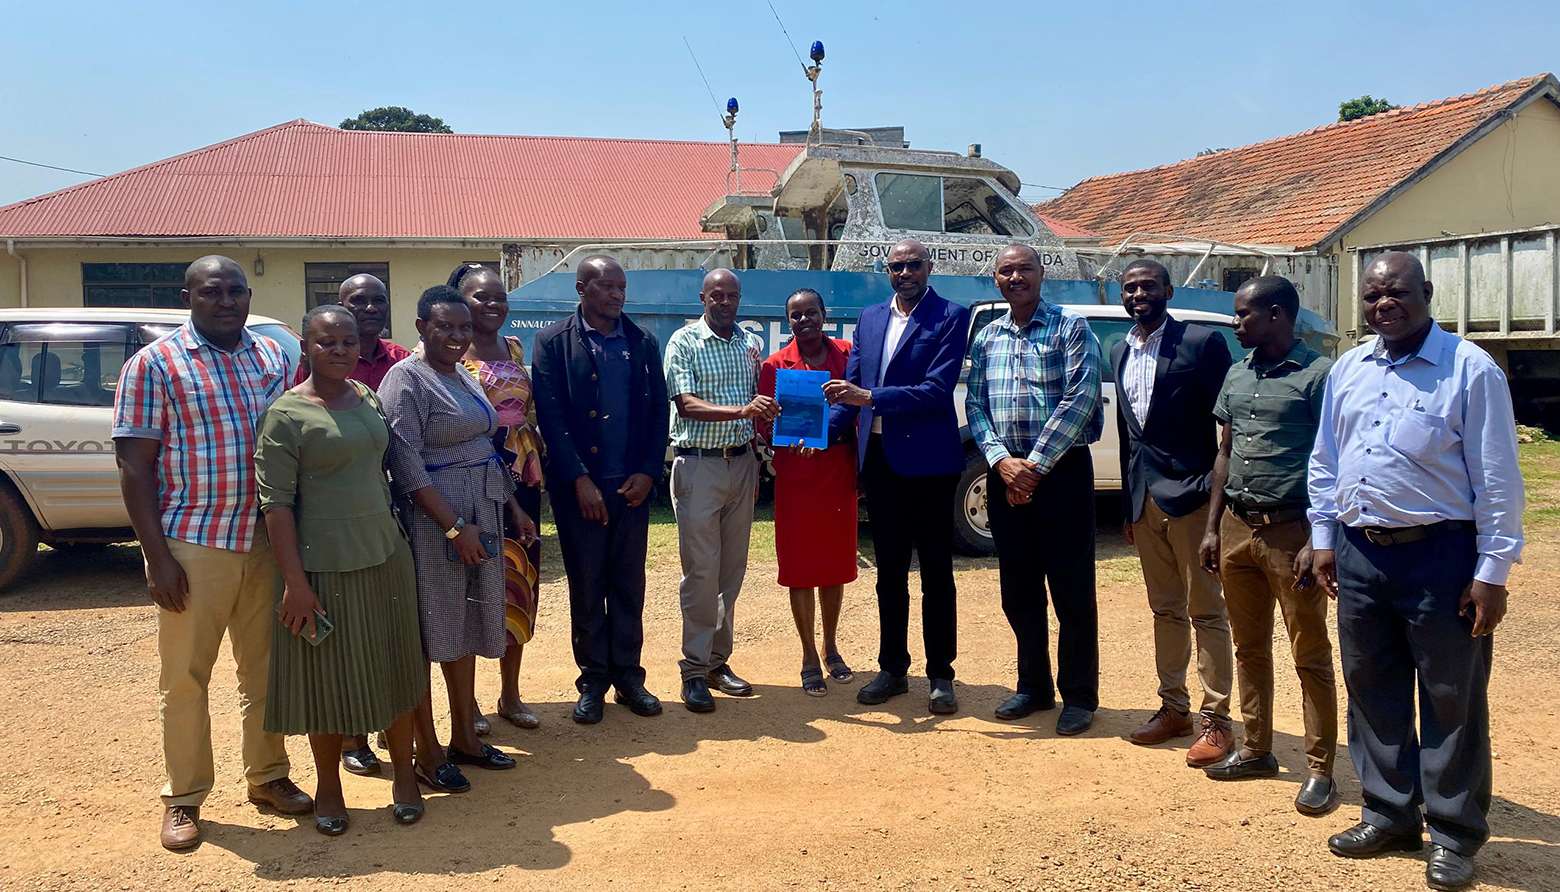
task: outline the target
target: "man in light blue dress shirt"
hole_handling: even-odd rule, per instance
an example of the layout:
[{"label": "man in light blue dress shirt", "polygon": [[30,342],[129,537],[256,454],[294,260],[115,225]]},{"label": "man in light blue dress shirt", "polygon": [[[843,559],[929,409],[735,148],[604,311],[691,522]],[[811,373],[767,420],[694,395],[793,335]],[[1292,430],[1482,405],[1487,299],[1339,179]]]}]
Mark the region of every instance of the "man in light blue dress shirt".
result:
[{"label": "man in light blue dress shirt", "polygon": [[[1364,792],[1362,823],[1329,839],[1332,852],[1349,858],[1421,849],[1421,822],[1428,823],[1432,847],[1426,880],[1433,889],[1460,889],[1473,882],[1472,858],[1489,836],[1491,761],[1487,691],[1494,630],[1506,612],[1508,572],[1521,555],[1524,496],[1511,398],[1505,376],[1484,350],[1436,325],[1429,310],[1433,288],[1417,258],[1393,251],[1371,262],[1361,282],[1362,314],[1378,338],[1345,354],[1331,369],[1308,475],[1315,573],[1337,601],[1340,648],[1349,704],[1349,750]],[[1414,727],[1416,693],[1421,724]]]}]

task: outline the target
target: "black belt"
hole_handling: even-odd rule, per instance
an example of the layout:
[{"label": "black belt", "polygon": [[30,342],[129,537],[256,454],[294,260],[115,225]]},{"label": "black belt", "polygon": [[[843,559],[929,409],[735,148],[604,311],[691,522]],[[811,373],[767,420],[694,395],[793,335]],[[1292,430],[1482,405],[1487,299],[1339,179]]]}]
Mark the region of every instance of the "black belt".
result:
[{"label": "black belt", "polygon": [[1445,520],[1427,525],[1399,528],[1363,527],[1352,528],[1359,531],[1372,543],[1379,546],[1394,546],[1412,543],[1448,533],[1474,529],[1474,522],[1466,520]]},{"label": "black belt", "polygon": [[1279,524],[1304,519],[1306,515],[1306,509],[1302,507],[1281,508],[1262,510],[1250,509],[1229,501],[1227,507],[1230,513],[1239,520],[1252,527]]},{"label": "black belt", "polygon": [[751,454],[751,441],[740,445],[717,448],[685,447],[676,447],[673,452],[677,456],[689,456],[731,458],[746,454]]}]

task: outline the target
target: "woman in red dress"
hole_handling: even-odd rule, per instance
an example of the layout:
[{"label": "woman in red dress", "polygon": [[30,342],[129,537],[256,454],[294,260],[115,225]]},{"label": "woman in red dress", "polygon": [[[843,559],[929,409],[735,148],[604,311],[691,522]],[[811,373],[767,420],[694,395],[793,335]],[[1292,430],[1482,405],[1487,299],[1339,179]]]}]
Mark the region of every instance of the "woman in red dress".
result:
[{"label": "woman in red dress", "polygon": [[[825,659],[830,679],[842,684],[854,680],[853,672],[838,653],[836,634],[845,585],[857,579],[857,510],[856,453],[852,442],[843,442],[822,449],[811,447],[781,447],[774,449],[774,498],[778,583],[789,588],[792,612],[803,647],[802,689],[811,696],[823,696],[828,691],[814,636],[814,589],[821,606]],[[826,313],[823,298],[813,289],[800,289],[788,297],[786,308],[793,339],[761,365],[759,393],[774,397],[777,369],[826,370],[832,378],[844,378],[851,343],[823,335]]]}]

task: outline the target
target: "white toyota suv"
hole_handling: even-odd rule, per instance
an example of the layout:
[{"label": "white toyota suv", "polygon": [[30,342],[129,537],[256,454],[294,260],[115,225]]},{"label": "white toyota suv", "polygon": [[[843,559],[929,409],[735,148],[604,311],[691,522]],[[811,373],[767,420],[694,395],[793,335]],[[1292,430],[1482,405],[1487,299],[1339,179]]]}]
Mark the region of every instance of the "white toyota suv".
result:
[{"label": "white toyota suv", "polygon": [[[12,583],[26,568],[41,541],[57,549],[85,550],[135,538],[122,500],[110,434],[115,396],[122,364],[139,349],[185,322],[187,311],[157,309],[37,308],[0,310],[0,591]],[[295,366],[300,352],[298,336],[283,322],[251,314],[247,328],[278,341]]]}]

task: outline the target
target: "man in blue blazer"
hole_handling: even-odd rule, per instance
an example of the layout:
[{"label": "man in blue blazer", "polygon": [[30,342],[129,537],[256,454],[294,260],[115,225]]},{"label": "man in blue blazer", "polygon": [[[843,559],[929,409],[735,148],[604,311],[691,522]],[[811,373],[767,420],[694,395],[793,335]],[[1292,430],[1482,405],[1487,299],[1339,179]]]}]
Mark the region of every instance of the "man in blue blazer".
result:
[{"label": "man in blue blazer", "polygon": [[880,619],[880,674],[857,693],[860,703],[879,704],[908,691],[909,572],[912,550],[920,557],[923,632],[930,689],[929,710],[940,715],[957,711],[952,664],[956,654],[956,596],[952,565],[954,492],[965,464],[953,394],[962,368],[969,328],[969,309],[940,298],[927,284],[933,265],[928,249],[918,241],[906,238],[890,251],[885,265],[896,296],[860,312],[845,380],[830,381],[824,389],[831,404],[831,438],[843,438],[854,424],[860,476],[863,482],[878,568],[877,594]]},{"label": "man in blue blazer", "polygon": [[[1139,551],[1153,621],[1161,709],[1128,739],[1146,747],[1197,733],[1185,759],[1192,767],[1205,767],[1223,759],[1233,748],[1230,708],[1233,672],[1232,641],[1226,606],[1218,578],[1200,570],[1200,545],[1207,523],[1213,467],[1218,451],[1214,406],[1232,360],[1227,341],[1211,328],[1175,321],[1165,310],[1174,292],[1167,269],[1156,261],[1145,259],[1128,264],[1122,275],[1122,303],[1136,323],[1125,339],[1113,345],[1110,360],[1116,375],[1125,539]],[[1186,680],[1194,629],[1202,694],[1200,716],[1193,722]]]}]

